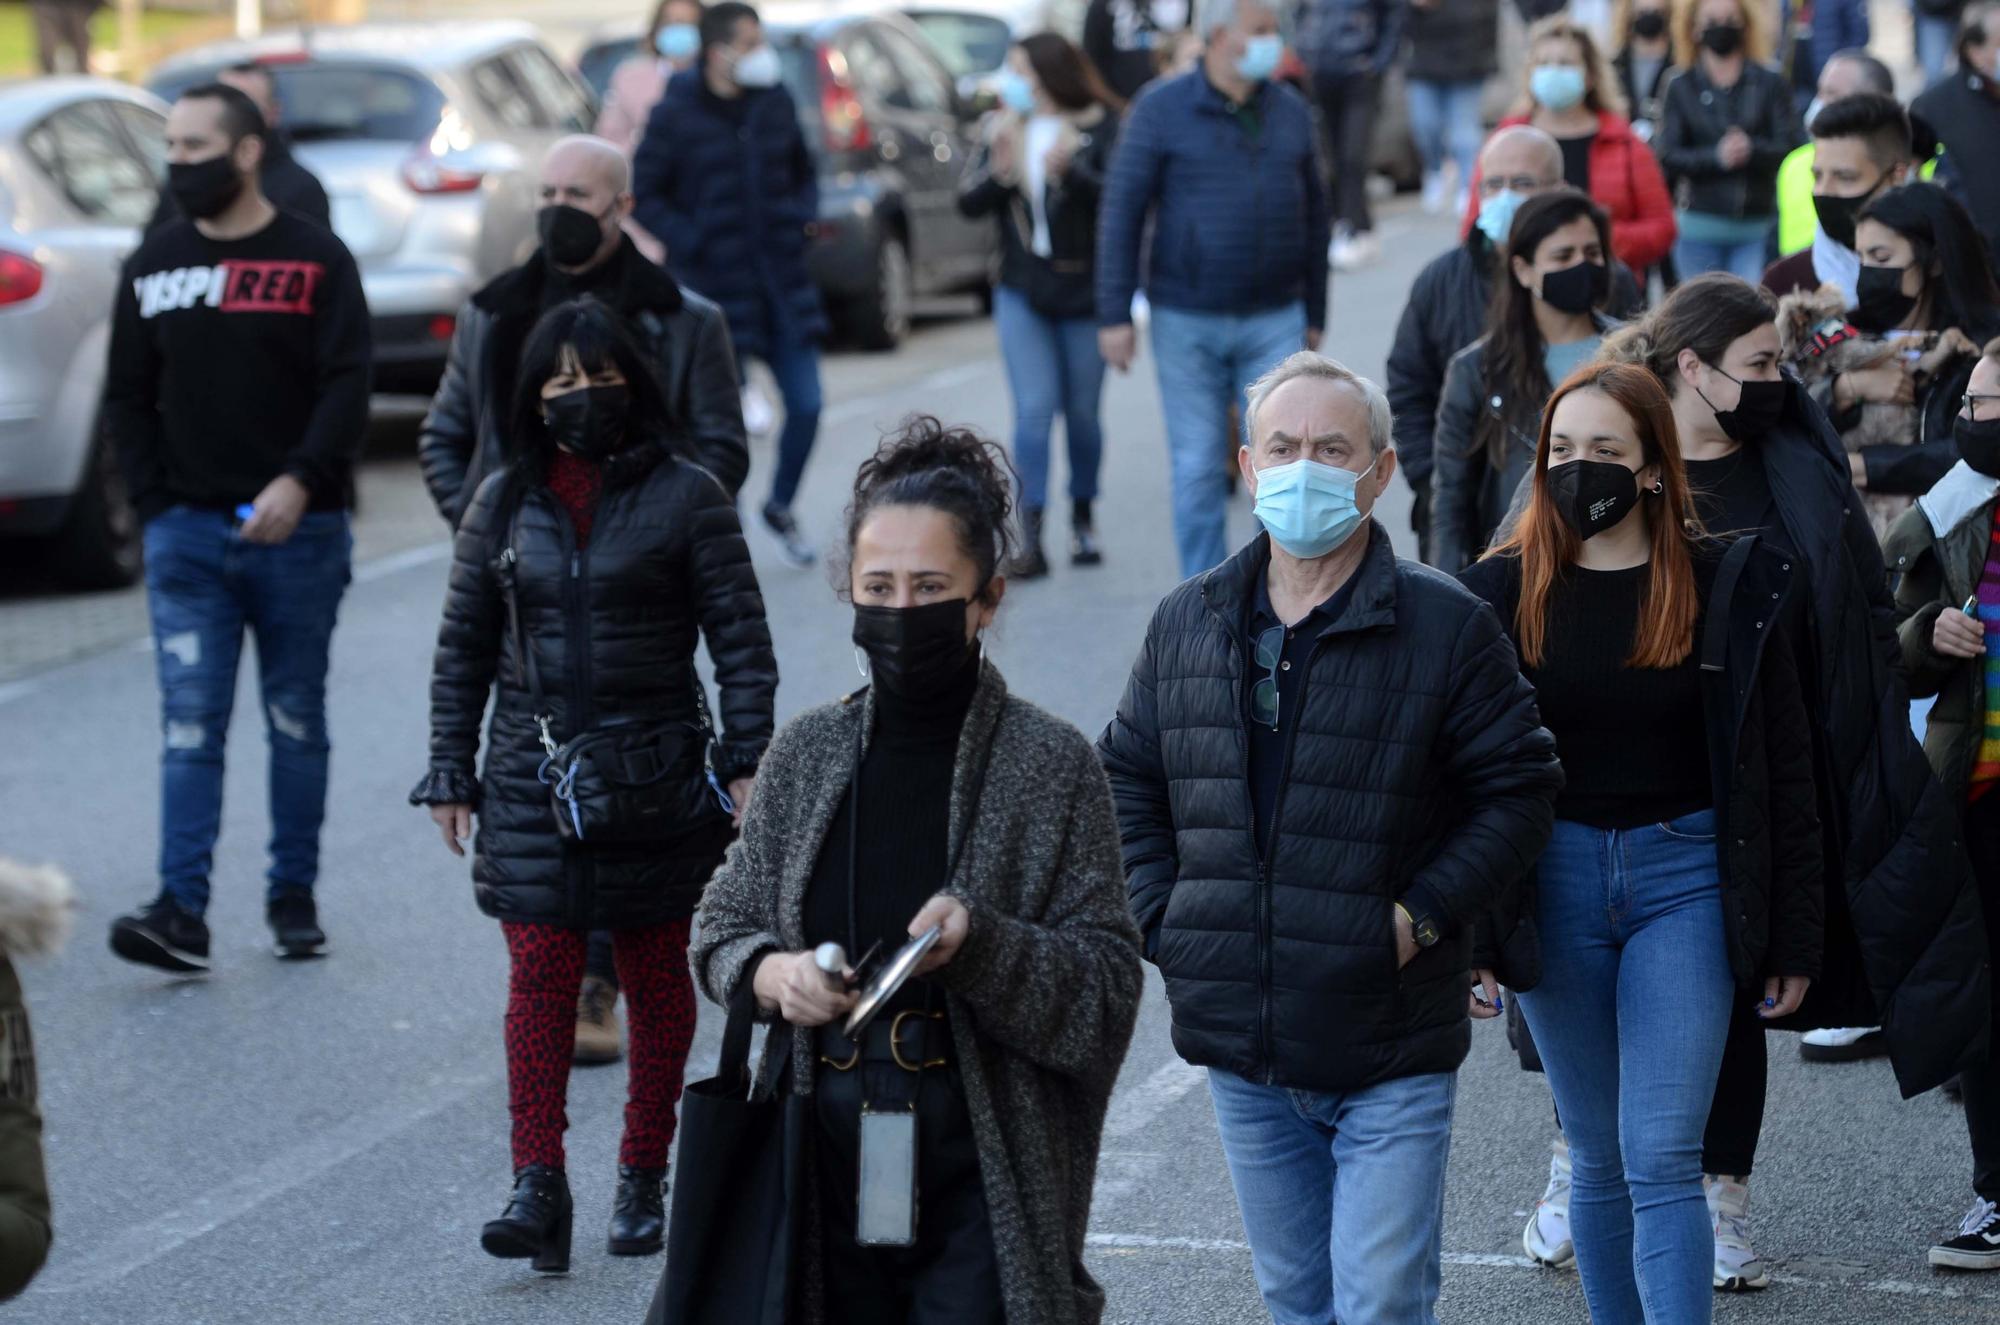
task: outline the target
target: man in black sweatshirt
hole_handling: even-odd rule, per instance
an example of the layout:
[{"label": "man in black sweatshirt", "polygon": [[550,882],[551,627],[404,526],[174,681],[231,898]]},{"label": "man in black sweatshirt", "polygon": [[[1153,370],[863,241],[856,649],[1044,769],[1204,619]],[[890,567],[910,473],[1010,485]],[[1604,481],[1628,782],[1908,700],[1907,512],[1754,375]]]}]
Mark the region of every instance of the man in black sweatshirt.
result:
[{"label": "man in black sweatshirt", "polygon": [[244,630],[254,631],[270,748],[271,858],[267,912],[281,956],[315,956],[325,945],[312,896],[328,774],[324,693],[330,635],[349,574],[352,470],[368,419],[370,342],[367,310],[354,260],[330,230],[272,206],[258,184],[267,131],[255,104],[238,89],[210,83],[183,93],[165,124],[169,183],[183,216],[147,237],[125,265],[110,345],[105,412],[144,531],[148,591],[163,704],[161,890],[158,899],[113,923],[110,944],[121,957],[175,971],[207,970],[209,869],[220,818],[224,746]]}]

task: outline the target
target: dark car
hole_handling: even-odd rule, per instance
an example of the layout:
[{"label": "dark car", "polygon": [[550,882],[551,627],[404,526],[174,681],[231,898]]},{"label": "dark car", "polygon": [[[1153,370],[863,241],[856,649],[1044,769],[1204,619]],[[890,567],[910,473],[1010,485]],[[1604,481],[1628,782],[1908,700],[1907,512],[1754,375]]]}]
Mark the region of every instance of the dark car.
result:
[{"label": "dark car", "polygon": [[[765,34],[782,61],[784,77],[819,165],[820,229],[808,260],[840,333],[866,349],[893,349],[907,334],[913,300],[920,295],[989,292],[996,262],[996,235],[990,221],[963,218],[955,205],[959,182],[971,155],[974,116],[939,57],[908,19],[888,10],[819,11],[777,6],[763,10]],[[579,72],[601,95],[617,65],[636,49],[639,34],[633,31],[599,37],[578,59]]]}]

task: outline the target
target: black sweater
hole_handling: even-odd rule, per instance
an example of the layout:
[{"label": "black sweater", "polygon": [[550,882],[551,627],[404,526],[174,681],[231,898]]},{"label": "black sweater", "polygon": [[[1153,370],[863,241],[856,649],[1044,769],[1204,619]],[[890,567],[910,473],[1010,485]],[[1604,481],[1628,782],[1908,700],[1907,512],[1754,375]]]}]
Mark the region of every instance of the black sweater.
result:
[{"label": "black sweater", "polygon": [[105,418],[120,452],[135,509],[146,519],[178,503],[225,511],[250,501],[279,474],[292,474],[311,491],[313,510],[343,509],[349,502],[353,465],[368,421],[371,342],[367,307],[353,258],[330,230],[281,211],[264,229],[237,241],[209,240],[190,222],[175,221],[146,239],[126,263],[114,316],[105,395]]}]

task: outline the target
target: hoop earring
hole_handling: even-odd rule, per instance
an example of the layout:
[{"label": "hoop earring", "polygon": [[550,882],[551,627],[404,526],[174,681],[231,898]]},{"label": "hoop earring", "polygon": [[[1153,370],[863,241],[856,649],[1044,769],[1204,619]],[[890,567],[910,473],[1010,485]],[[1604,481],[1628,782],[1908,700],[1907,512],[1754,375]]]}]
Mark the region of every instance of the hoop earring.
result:
[{"label": "hoop earring", "polygon": [[1663,481],[1656,478],[1655,483],[1650,490],[1654,496],[1662,495],[1664,491]]},{"label": "hoop earring", "polygon": [[871,674],[870,666],[864,650],[857,646],[854,650],[854,655],[857,671],[863,679],[869,679]]}]

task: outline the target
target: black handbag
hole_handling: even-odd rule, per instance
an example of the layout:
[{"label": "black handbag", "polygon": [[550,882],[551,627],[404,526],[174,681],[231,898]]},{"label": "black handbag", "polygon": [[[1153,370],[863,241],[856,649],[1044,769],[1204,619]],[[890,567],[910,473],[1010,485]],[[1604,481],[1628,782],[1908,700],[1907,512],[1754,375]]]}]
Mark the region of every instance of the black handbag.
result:
[{"label": "black handbag", "polygon": [[787,1325],[799,1279],[796,1262],[801,1230],[808,1100],[790,1090],[791,1029],[780,1022],[772,1029],[787,1068],[774,1074],[773,1095],[756,1099],[747,1058],[755,1001],[747,972],[731,1006],[715,1077],[688,1085],[682,1095],[677,1168],[666,1239],[666,1261],[645,1325]]},{"label": "black handbag", "polygon": [[593,846],[665,847],[702,835],[721,835],[730,828],[734,806],[714,773],[711,754],[714,738],[706,697],[691,661],[687,669],[699,721],[681,719],[612,721],[558,743],[552,733],[552,717],[525,634],[516,583],[517,556],[511,541],[498,558],[497,572],[505,602],[516,666],[528,685],[539,737],[545,752],[537,777],[549,788],[556,829],[563,839]]}]

